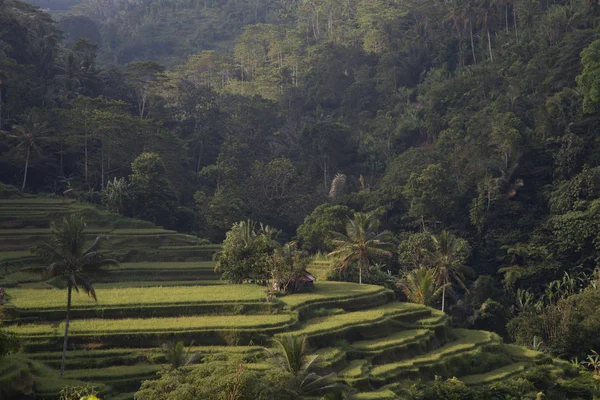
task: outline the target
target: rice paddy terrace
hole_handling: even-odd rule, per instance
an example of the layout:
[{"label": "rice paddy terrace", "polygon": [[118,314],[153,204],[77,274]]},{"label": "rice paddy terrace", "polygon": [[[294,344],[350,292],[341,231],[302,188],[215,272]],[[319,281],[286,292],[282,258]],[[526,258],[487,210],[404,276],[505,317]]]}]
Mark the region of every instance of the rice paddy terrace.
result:
[{"label": "rice paddy terrace", "polygon": [[[36,389],[42,397],[53,398],[64,385],[83,381],[98,386],[104,399],[132,399],[142,380],[151,378],[167,363],[158,346],[169,340],[183,340],[202,355],[242,356],[255,368],[267,368],[264,347],[272,336],[289,334],[306,335],[315,351],[321,355],[319,368],[324,371],[336,371],[341,379],[356,389],[355,399],[398,399],[396,392],[398,381],[411,378],[457,377],[469,385],[485,384],[518,374],[535,363],[539,353],[515,346],[503,344],[497,334],[481,331],[452,329],[449,318],[439,311],[419,305],[394,301],[393,293],[379,286],[318,281],[315,292],[275,298],[267,301],[264,288],[256,285],[225,285],[214,273],[211,255],[217,249],[194,237],[156,228],[147,222],[124,219],[71,201],[32,198],[0,201],[0,286],[5,288],[8,297],[5,328],[22,338],[24,354],[14,356],[0,367],[0,383],[17,378],[26,369],[35,371]],[[31,257],[27,248],[47,238],[50,221],[74,212],[83,213],[89,222],[89,241],[99,234],[110,234],[110,249],[123,263],[96,284],[98,303],[81,294],[74,297],[65,379],[57,381],[61,355],[66,292],[18,270],[22,267],[40,261]],[[323,269],[323,264],[314,264],[315,269]]]}]

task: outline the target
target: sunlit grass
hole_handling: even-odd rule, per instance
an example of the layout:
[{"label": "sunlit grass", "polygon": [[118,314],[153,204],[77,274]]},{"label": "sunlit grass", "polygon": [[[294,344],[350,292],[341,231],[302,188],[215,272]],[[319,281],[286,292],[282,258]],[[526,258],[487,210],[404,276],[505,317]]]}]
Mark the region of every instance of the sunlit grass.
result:
[{"label": "sunlit grass", "polygon": [[317,282],[315,285],[315,291],[313,292],[293,294],[282,297],[281,300],[293,309],[306,303],[315,302],[328,299],[336,299],[353,298],[364,295],[384,292],[386,289],[380,286],[370,285],[359,285],[354,283],[342,282],[327,282]]},{"label": "sunlit grass", "polygon": [[[265,292],[264,287],[251,284],[239,285],[191,286],[176,286],[170,287],[164,286],[146,287],[110,288],[98,288],[96,292],[98,300],[97,304],[91,297],[81,293],[73,293],[72,305],[74,308],[83,307],[98,307],[143,305],[147,306],[156,305],[198,303],[214,304],[236,302],[248,302],[265,301]],[[58,289],[41,290],[29,289],[7,289],[7,293],[10,297],[10,304],[20,309],[62,309],[66,307],[67,291]]]},{"label": "sunlit grass", "polygon": [[401,303],[397,302],[387,304],[383,306],[362,311],[350,312],[312,319],[302,328],[293,333],[296,335],[307,335],[307,336],[334,331],[345,327],[357,325],[365,325],[383,320],[389,318],[413,312],[420,312],[427,309],[421,306],[410,303]]},{"label": "sunlit grass", "polygon": [[[75,320],[70,323],[70,335],[96,335],[116,333],[139,333],[176,332],[221,329],[258,329],[279,326],[295,321],[295,316],[291,314],[277,314],[275,315],[242,315],[220,316],[195,316],[160,318],[142,318],[136,319],[132,318],[116,319],[93,319]],[[12,325],[4,328],[9,331],[24,336],[62,336],[64,332],[64,322],[55,325],[43,324]]]},{"label": "sunlit grass", "polygon": [[527,364],[524,362],[519,362],[493,370],[483,374],[464,376],[459,379],[468,385],[472,385],[485,384],[500,380],[503,380],[524,370]]},{"label": "sunlit grass", "polygon": [[395,333],[384,338],[362,341],[353,343],[353,348],[365,351],[374,351],[391,347],[398,346],[425,338],[433,334],[428,330],[404,330]]},{"label": "sunlit grass", "polygon": [[192,262],[144,262],[126,263],[122,263],[117,267],[110,268],[118,271],[125,270],[163,270],[167,271],[171,269],[200,269],[212,271],[214,270],[215,262],[211,261],[196,261]]},{"label": "sunlit grass", "polygon": [[451,356],[456,354],[473,350],[482,345],[494,342],[499,340],[498,336],[489,332],[472,330],[456,329],[457,340],[448,343],[440,348],[413,358],[393,363],[383,364],[375,367],[371,372],[373,376],[379,376],[402,369],[439,362],[446,357]]}]

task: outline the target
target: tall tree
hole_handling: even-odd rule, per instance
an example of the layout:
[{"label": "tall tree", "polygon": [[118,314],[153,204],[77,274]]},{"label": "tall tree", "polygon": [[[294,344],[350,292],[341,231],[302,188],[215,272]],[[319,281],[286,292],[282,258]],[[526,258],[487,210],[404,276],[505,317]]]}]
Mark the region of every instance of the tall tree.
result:
[{"label": "tall tree", "polygon": [[464,289],[468,291],[464,282],[465,278],[464,274],[467,269],[465,263],[469,253],[468,243],[463,239],[458,238],[446,231],[442,231],[439,235],[432,235],[432,247],[429,249],[425,249],[427,256],[429,265],[434,269],[434,274],[436,282],[442,289],[442,303],[441,310],[445,310],[446,287],[451,284],[456,282]]},{"label": "tall tree", "polygon": [[60,379],[64,375],[68,339],[72,294],[72,290],[79,292],[80,288],[96,301],[97,299],[95,290],[87,275],[100,272],[102,268],[111,265],[118,265],[118,261],[108,258],[99,251],[100,241],[106,237],[97,237],[91,246],[85,247],[85,232],[86,224],[83,218],[74,215],[63,220],[62,226],[52,225],[51,230],[51,240],[31,249],[34,254],[50,264],[39,267],[28,267],[27,270],[40,273],[43,279],[53,279],[65,282],[67,287],[67,303],[63,349],[60,373]]},{"label": "tall tree", "polygon": [[353,218],[348,220],[345,233],[334,232],[335,238],[332,242],[336,249],[329,253],[329,257],[340,258],[342,263],[340,268],[340,272],[349,267],[352,263],[356,262],[359,269],[359,284],[362,284],[362,275],[363,269],[368,272],[370,266],[374,259],[381,258],[388,258],[392,256],[391,248],[392,244],[392,240],[390,232],[386,231],[379,233],[376,232],[381,222],[372,214],[356,213]]},{"label": "tall tree", "polygon": [[19,142],[15,148],[16,149],[25,149],[25,163],[23,180],[21,190],[25,189],[27,180],[30,157],[32,151],[36,152],[40,157],[42,154],[41,140],[42,141],[48,138],[44,135],[48,134],[50,130],[46,123],[42,121],[37,113],[32,111],[27,114],[23,124],[13,126],[13,130],[17,135],[8,135],[8,136],[19,139]]}]

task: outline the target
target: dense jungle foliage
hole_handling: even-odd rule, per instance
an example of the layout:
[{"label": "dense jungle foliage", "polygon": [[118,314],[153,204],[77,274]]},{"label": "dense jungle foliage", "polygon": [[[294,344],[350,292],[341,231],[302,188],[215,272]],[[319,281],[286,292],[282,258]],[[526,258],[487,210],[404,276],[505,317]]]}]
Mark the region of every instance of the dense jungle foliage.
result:
[{"label": "dense jungle foliage", "polygon": [[[600,345],[600,299],[597,270],[600,253],[600,4],[589,0],[250,0],[195,0],[35,2],[42,7],[53,6],[54,17],[18,0],[0,0],[0,178],[7,196],[11,184],[31,193],[68,193],[118,212],[220,242],[234,223],[250,218],[281,230],[280,240],[296,239],[302,249],[313,253],[334,251],[330,231],[341,230],[355,211],[375,213],[400,242],[393,258],[378,266],[365,279],[382,284],[423,263],[421,250],[435,233],[448,232],[460,243],[460,263],[469,267],[463,283],[449,288],[447,311],[455,317],[455,325],[493,330],[524,345],[535,346],[569,359],[583,359]],[[348,270],[345,279],[357,279]]]}]

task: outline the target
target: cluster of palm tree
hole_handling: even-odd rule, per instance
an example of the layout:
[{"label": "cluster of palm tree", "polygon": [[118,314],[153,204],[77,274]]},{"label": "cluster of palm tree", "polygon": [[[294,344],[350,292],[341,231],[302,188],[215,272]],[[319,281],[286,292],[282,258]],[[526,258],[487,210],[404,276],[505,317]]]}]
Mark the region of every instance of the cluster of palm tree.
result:
[{"label": "cluster of palm tree", "polygon": [[441,297],[441,310],[445,312],[446,290],[456,283],[468,292],[465,282],[465,274],[469,272],[469,268],[464,263],[468,251],[466,241],[460,239],[445,230],[437,235],[431,234],[431,246],[422,248],[424,264],[419,268],[407,272],[398,284],[399,288],[403,291],[409,301],[420,304],[431,306]]},{"label": "cluster of palm tree", "polygon": [[[441,295],[441,310],[445,311],[446,295],[446,289],[456,284],[467,290],[465,283],[465,274],[470,270],[464,264],[468,250],[467,242],[446,231],[443,231],[437,235],[431,235],[430,246],[421,249],[424,261],[421,267],[407,272],[398,283],[398,287],[403,291],[409,301],[430,306],[435,304]],[[359,284],[362,284],[363,271],[368,274],[372,266],[379,260],[392,257],[392,251],[395,241],[392,234],[388,231],[377,233],[379,226],[379,221],[374,214],[356,213],[353,218],[348,220],[344,233],[334,232],[334,240],[335,250],[329,253],[329,257],[340,260],[340,274],[352,265],[357,265],[359,276]]]}]

